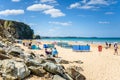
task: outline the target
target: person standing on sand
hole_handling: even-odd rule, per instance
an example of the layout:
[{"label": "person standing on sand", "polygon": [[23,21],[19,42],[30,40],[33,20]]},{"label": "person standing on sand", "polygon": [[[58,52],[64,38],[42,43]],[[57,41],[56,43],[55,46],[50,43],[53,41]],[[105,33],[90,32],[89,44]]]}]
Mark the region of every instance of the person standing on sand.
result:
[{"label": "person standing on sand", "polygon": [[105,42],[106,46],[106,49],[108,49],[108,44],[109,43]]},{"label": "person standing on sand", "polygon": [[115,50],[114,55],[117,54],[118,56],[118,49],[117,51],[118,47],[116,42],[114,45],[114,52]]}]

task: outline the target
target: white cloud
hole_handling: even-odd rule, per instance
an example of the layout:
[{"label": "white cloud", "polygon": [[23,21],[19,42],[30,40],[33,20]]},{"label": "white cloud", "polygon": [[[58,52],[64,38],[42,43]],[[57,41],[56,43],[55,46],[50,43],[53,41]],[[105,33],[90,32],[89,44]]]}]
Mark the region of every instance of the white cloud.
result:
[{"label": "white cloud", "polygon": [[80,3],[76,2],[78,3],[71,4],[70,6],[71,10],[73,8],[78,8],[80,5]]},{"label": "white cloud", "polygon": [[97,23],[102,24],[110,24],[110,22],[106,21],[100,21]]},{"label": "white cloud", "polygon": [[74,8],[83,9],[96,9],[102,7],[104,6],[102,5],[107,6],[108,6],[112,4],[115,4],[115,2],[110,0],[88,0],[90,1],[86,0],[82,0],[82,1],[74,3],[69,6],[70,9]]},{"label": "white cloud", "polygon": [[13,10],[6,9],[8,10],[0,11],[0,15],[8,16],[9,15],[15,15],[24,14],[24,10],[18,9],[19,10],[11,9]]},{"label": "white cloud", "polygon": [[21,0],[12,0],[12,2],[19,2]]},{"label": "white cloud", "polygon": [[56,0],[40,0],[41,3],[47,3],[45,2],[53,3],[57,3]]},{"label": "white cloud", "polygon": [[[73,3],[75,4],[71,4],[69,8],[71,9],[74,8],[84,9],[88,9],[95,8],[94,6],[90,5],[82,5],[79,3]],[[96,6],[96,8],[97,8],[97,7]]]},{"label": "white cloud", "polygon": [[43,13],[51,15],[52,18],[53,16],[53,18],[65,16],[66,15],[59,10],[60,9],[56,9],[52,8],[54,9],[45,10]]},{"label": "white cloud", "polygon": [[109,5],[109,2],[105,0],[91,0],[86,4],[93,5],[100,5],[98,4],[103,5]]},{"label": "white cloud", "polygon": [[88,9],[97,8],[97,7],[90,5],[84,4],[86,5],[82,5],[79,3],[73,3],[75,4],[71,4],[69,8],[71,9],[74,8],[84,9]]},{"label": "white cloud", "polygon": [[61,10],[53,8],[55,7],[50,5],[44,4],[35,4],[33,5],[32,5],[28,7],[27,6],[27,10],[32,11],[40,11],[44,13],[44,14],[48,14],[49,15],[53,18],[55,18],[65,16],[65,14],[61,12]]},{"label": "white cloud", "polygon": [[32,5],[28,7],[27,6],[27,10],[32,11],[38,11],[45,10],[53,8],[53,6],[44,4],[35,4],[33,5]]},{"label": "white cloud", "polygon": [[81,9],[94,9],[99,8],[94,6],[89,5],[85,5],[83,6],[78,7]]},{"label": "white cloud", "polygon": [[68,26],[72,25],[72,22],[50,22],[48,23],[58,25],[63,26]]},{"label": "white cloud", "polygon": [[104,14],[109,15],[111,15],[115,13],[113,12],[107,12]]},{"label": "white cloud", "polygon": [[83,0],[80,2],[85,3],[87,2],[87,0]]}]

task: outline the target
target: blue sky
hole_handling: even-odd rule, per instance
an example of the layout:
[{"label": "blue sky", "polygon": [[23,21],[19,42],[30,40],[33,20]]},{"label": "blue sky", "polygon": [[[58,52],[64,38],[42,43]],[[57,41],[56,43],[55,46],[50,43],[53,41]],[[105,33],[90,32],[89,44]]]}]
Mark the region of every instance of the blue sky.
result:
[{"label": "blue sky", "polygon": [[87,37],[120,37],[120,1],[118,0],[0,0],[0,17],[1,19],[14,20],[21,22],[23,22],[30,25],[31,28],[34,29],[35,34],[39,34],[42,36],[68,36]]}]

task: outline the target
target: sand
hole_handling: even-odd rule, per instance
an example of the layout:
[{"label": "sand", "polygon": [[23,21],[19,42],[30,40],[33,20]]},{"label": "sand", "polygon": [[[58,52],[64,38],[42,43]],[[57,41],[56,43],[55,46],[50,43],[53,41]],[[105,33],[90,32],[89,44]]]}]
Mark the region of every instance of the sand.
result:
[{"label": "sand", "polygon": [[[86,77],[86,80],[120,80],[120,51],[118,48],[119,55],[114,55],[113,56],[114,52],[113,44],[111,48],[107,49],[105,49],[105,45],[103,45],[102,44],[103,48],[102,52],[99,52],[98,49],[98,44],[90,44],[91,48],[90,52],[76,52],[71,49],[62,48],[57,46],[56,47],[59,53],[59,57],[61,57],[63,59],[70,61],[75,61],[80,60],[84,63],[82,64],[77,65],[80,66],[81,66],[83,70],[83,71],[80,72]],[[44,51],[45,50],[40,50],[42,51],[36,51],[36,54],[42,53],[45,54]],[[75,65],[77,64],[72,64],[72,66]],[[67,66],[69,66],[68,64]],[[120,49],[120,46],[119,47]]]},{"label": "sand", "polygon": [[[114,51],[114,49],[113,48],[109,49],[105,49],[104,47],[102,52],[98,52],[98,50],[97,45],[93,44],[95,45],[91,45],[91,51],[89,52],[75,52],[70,49],[66,49],[58,47],[57,48],[59,52],[59,56],[63,58],[64,59],[72,61],[79,60],[80,60],[84,63],[82,64],[79,65],[83,68],[84,71],[80,72],[86,77],[86,80],[120,80],[120,54],[118,55],[113,55]],[[120,50],[119,51],[120,53]]]},{"label": "sand", "polygon": [[[78,64],[77,65],[82,67],[83,71],[80,72],[86,77],[86,80],[120,80],[120,49],[119,49],[118,48],[119,55],[113,55],[114,51],[113,46],[112,44],[112,48],[106,49],[105,49],[103,44],[103,48],[102,52],[98,52],[98,47],[97,49],[98,44],[90,44],[91,48],[90,52],[76,52],[71,49],[62,48],[58,46],[56,46],[57,49],[59,53],[59,57],[61,57],[63,59],[70,61],[75,61],[80,60],[84,63],[80,64]],[[44,54],[45,56],[44,49],[41,50],[31,50],[36,53],[34,54]],[[33,78],[33,77],[28,80],[41,80],[37,77]],[[41,42],[43,43],[39,46],[42,48],[42,45],[46,42]],[[72,65],[72,66],[77,64],[69,64],[70,65],[66,65],[68,66]],[[25,49],[25,48],[26,47],[21,46],[21,47]],[[28,49],[26,48],[28,50],[30,49]],[[120,48],[120,45],[119,47]]]}]

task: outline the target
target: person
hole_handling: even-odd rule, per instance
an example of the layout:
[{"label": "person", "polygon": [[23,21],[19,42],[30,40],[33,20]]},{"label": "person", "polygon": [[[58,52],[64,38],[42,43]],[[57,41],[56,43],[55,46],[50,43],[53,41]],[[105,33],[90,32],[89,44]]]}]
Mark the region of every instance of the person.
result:
[{"label": "person", "polygon": [[31,49],[32,42],[31,41],[28,45],[28,48]]},{"label": "person", "polygon": [[51,51],[48,51],[46,47],[45,49],[45,52],[47,56],[47,57],[51,57]]},{"label": "person", "polygon": [[55,47],[52,51],[52,56],[54,57],[58,57],[58,52],[56,48]]},{"label": "person", "polygon": [[25,46],[25,43],[23,43],[23,46]]},{"label": "person", "polygon": [[111,43],[109,43],[109,48],[111,48]]},{"label": "person", "polygon": [[106,46],[106,50],[108,48],[108,44],[109,43],[105,42]]},{"label": "person", "polygon": [[114,52],[115,50],[114,55],[117,54],[118,56],[118,50],[117,52],[118,47],[116,42],[114,45]]},{"label": "person", "polygon": [[42,50],[41,49],[39,45],[38,43],[37,48],[38,50]]}]

